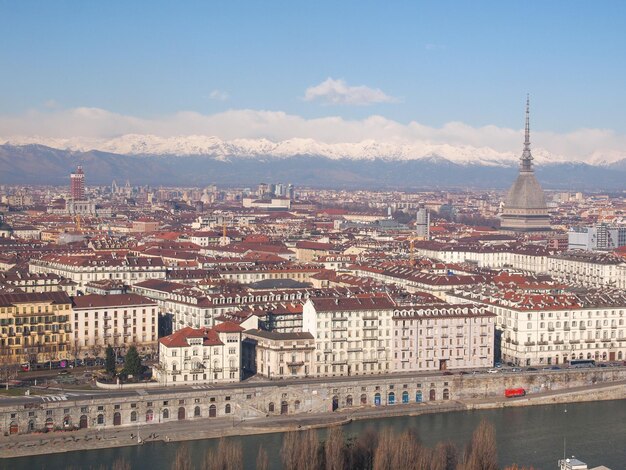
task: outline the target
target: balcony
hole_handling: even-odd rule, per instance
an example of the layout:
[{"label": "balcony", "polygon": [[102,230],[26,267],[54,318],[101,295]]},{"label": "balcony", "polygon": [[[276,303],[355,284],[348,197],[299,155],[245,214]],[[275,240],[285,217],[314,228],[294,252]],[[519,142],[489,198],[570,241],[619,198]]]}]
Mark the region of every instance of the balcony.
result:
[{"label": "balcony", "polygon": [[548,345],[548,341],[538,341],[537,343],[538,345],[543,346]]},{"label": "balcony", "polygon": [[556,345],[560,345],[564,344],[564,341],[562,340],[555,340],[553,343]]},{"label": "balcony", "polygon": [[347,360],[334,360],[336,361],[332,361],[332,365],[347,365]]},{"label": "balcony", "polygon": [[586,330],[586,326],[581,324],[579,328],[581,330]]},{"label": "balcony", "polygon": [[222,372],[223,370],[223,368],[221,367],[215,367],[211,370],[213,370],[213,372]]},{"label": "balcony", "polygon": [[287,362],[287,366],[292,367],[299,367],[304,365],[304,361],[300,361],[302,360],[298,361],[289,361]]},{"label": "balcony", "polygon": [[378,330],[379,328],[379,326],[365,326],[364,325],[363,330]]},{"label": "balcony", "polygon": [[570,339],[569,344],[579,344],[580,342],[580,340],[571,340]]},{"label": "balcony", "polygon": [[346,317],[339,317],[337,318],[331,318],[331,321],[335,322],[335,321],[339,322],[348,321],[348,318]]},{"label": "balcony", "polygon": [[348,348],[347,351],[350,352],[361,352],[363,349],[360,347],[356,347],[358,348]]},{"label": "balcony", "polygon": [[346,327],[333,327],[332,330],[335,331],[346,331],[349,329]]},{"label": "balcony", "polygon": [[535,342],[531,342],[533,341],[529,342],[524,342],[524,346],[535,346]]},{"label": "balcony", "polygon": [[586,342],[584,343],[591,344],[596,342],[596,340],[594,339],[588,339],[584,341]]},{"label": "balcony", "polygon": [[553,327],[548,327],[548,331],[550,332],[554,332],[555,330],[555,328]]},{"label": "balcony", "polygon": [[377,320],[380,318],[377,316],[365,316],[361,318],[365,321]]},{"label": "balcony", "polygon": [[378,359],[374,358],[370,358],[368,359],[363,359],[363,363],[377,363],[378,361]]},{"label": "balcony", "polygon": [[173,375],[179,375],[181,374],[181,370],[172,370],[171,373]]},{"label": "balcony", "polygon": [[230,367],[229,370],[231,372],[236,372],[240,369],[237,367]]}]

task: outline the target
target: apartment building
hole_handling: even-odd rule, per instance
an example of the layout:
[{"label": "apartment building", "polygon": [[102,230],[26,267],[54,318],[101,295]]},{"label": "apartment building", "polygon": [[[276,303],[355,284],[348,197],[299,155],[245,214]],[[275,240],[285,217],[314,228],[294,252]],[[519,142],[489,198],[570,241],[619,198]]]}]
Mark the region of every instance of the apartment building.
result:
[{"label": "apartment building", "polygon": [[195,328],[186,327],[174,333],[159,340],[159,363],[154,369],[155,378],[161,385],[196,384],[238,382],[241,378],[241,349],[243,328],[231,322],[223,322],[212,328]]},{"label": "apartment building", "polygon": [[303,308],[303,330],[312,334],[315,339],[316,347],[315,355],[316,365],[311,375],[324,376],[369,374],[386,373],[391,371],[392,359],[392,318],[395,304],[387,294],[373,295],[364,294],[351,297],[309,298]]},{"label": "apartment building", "polygon": [[114,294],[104,295],[93,294],[73,298],[73,328],[72,349],[76,357],[102,355],[107,345],[122,349],[134,344],[140,352],[153,352],[156,348],[156,344],[158,337],[158,306],[156,302],[136,294]]},{"label": "apartment building", "polygon": [[40,292],[0,294],[0,362],[11,364],[30,361],[42,362],[69,358],[71,338],[72,301],[65,291],[54,291],[52,292]]},{"label": "apartment building", "polygon": [[436,304],[434,305],[418,305],[394,309],[392,320],[393,351],[392,370],[396,372],[459,369],[493,366],[494,356],[495,315],[482,306],[467,304]]},{"label": "apartment building", "polygon": [[618,256],[608,253],[575,250],[548,257],[548,273],[558,280],[572,284],[590,287],[599,287],[604,286],[621,287],[626,284],[626,260]]},{"label": "apartment building", "polygon": [[34,273],[50,273],[58,275],[76,282],[82,291],[88,282],[107,279],[121,280],[128,284],[133,284],[148,279],[166,279],[166,267],[160,258],[126,257],[118,257],[110,255],[90,255],[69,256],[49,255],[29,262],[29,272]]},{"label": "apartment building", "polygon": [[309,332],[301,332],[283,333],[254,329],[245,331],[242,349],[244,369],[253,374],[257,374],[271,379],[280,378],[308,377],[314,367],[315,347],[315,340]]},{"label": "apartment building", "polygon": [[497,315],[496,324],[503,361],[525,366],[541,366],[562,364],[574,359],[592,359],[598,361],[613,361],[626,359],[626,292],[618,290],[580,290],[569,292],[548,289],[544,292],[521,289],[508,289],[491,285],[464,291],[457,290],[449,294],[450,301],[479,303]]}]

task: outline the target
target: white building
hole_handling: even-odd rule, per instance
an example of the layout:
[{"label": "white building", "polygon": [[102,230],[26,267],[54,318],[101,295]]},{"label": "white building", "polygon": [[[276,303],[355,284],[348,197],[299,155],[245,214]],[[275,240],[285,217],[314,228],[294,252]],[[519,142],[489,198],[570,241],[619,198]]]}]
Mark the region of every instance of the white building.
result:
[{"label": "white building", "polygon": [[166,268],[161,258],[125,257],[115,257],[108,255],[84,255],[68,256],[50,255],[29,262],[29,272],[34,273],[53,273],[71,280],[77,283],[80,289],[84,289],[87,282],[107,279],[120,280],[128,284],[132,284],[149,279],[166,279]]},{"label": "white building", "polygon": [[319,376],[352,375],[387,373],[391,371],[392,353],[391,355],[392,321],[394,302],[386,295],[365,295],[361,296],[326,298],[309,298],[303,308],[303,330],[312,334],[316,343],[316,367],[312,374]]},{"label": "white building", "polygon": [[102,355],[106,346],[110,345],[114,347],[124,348],[131,345],[135,345],[139,351],[148,352],[154,351],[158,337],[158,306],[156,302],[136,294],[126,294],[100,295],[91,295],[73,297],[73,338],[72,349],[76,356],[83,356]]},{"label": "white building", "polygon": [[608,253],[604,253],[584,251],[570,251],[548,257],[548,273],[554,278],[566,283],[590,287],[600,287],[604,286],[615,287],[622,287],[626,282],[625,276],[626,274],[626,261],[622,258]]},{"label": "white building", "polygon": [[494,350],[495,315],[482,306],[466,304],[437,304],[433,305],[421,305],[399,308],[393,311],[393,371],[398,372],[473,368],[493,366]]},{"label": "white building", "polygon": [[245,368],[251,372],[271,379],[282,378],[307,377],[313,371],[315,354],[315,341],[312,335],[306,332],[283,333],[254,329],[244,331],[243,364]]},{"label": "white building", "polygon": [[159,364],[154,370],[155,378],[163,385],[180,385],[204,383],[217,383],[238,382],[241,378],[241,356],[242,334],[243,328],[231,322],[223,322],[212,328],[203,328],[195,329],[187,327],[159,340]]},{"label": "white building", "polygon": [[532,292],[521,289],[503,289],[497,286],[491,285],[464,291],[459,289],[449,294],[450,301],[480,303],[497,315],[496,325],[500,338],[502,360],[524,366],[538,366],[564,364],[573,359],[592,359],[598,361],[620,361],[626,358],[626,292],[616,290],[602,290],[573,293],[553,292]]}]

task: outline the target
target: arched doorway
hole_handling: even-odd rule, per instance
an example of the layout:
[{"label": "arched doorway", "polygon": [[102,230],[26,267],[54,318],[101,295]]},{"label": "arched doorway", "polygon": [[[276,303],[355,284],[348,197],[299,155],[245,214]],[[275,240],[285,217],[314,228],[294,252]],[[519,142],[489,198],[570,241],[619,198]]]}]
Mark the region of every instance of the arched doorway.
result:
[{"label": "arched doorway", "polygon": [[297,412],[300,408],[301,402],[298,400],[296,400],[294,404],[294,408]]},{"label": "arched doorway", "polygon": [[82,429],[86,429],[88,426],[88,417],[85,415],[81,415],[80,417],[79,424],[79,428]]},{"label": "arched doorway", "polygon": [[272,402],[270,402],[268,406],[268,409],[269,413],[274,413],[275,409],[274,403]]},{"label": "arched doorway", "polygon": [[103,414],[99,414],[97,417],[97,424],[100,425],[104,425],[105,421],[104,416]]},{"label": "arched doorway", "polygon": [[178,420],[183,420],[186,418],[186,414],[185,409],[184,407],[179,407],[178,412]]},{"label": "arched doorway", "polygon": [[137,420],[137,412],[133,410],[130,415],[130,421],[132,422],[136,422]]},{"label": "arched doorway", "polygon": [[288,414],[288,402],[286,401],[282,401],[281,404],[281,415],[284,414]]},{"label": "arched doorway", "polygon": [[63,428],[66,429],[70,427],[71,427],[71,417],[66,415],[63,420]]},{"label": "arched doorway", "polygon": [[201,410],[199,406],[196,406],[194,409],[194,417],[200,417],[201,415]]},{"label": "arched doorway", "polygon": [[17,422],[14,421],[10,423],[9,429],[9,433],[12,434],[17,434],[19,430],[19,428]]},{"label": "arched doorway", "polygon": [[361,405],[366,405],[367,403],[367,396],[366,394],[362,394],[360,398],[360,401]]},{"label": "arched doorway", "polygon": [[395,404],[395,393],[393,392],[389,392],[388,395],[388,404],[391,405]]},{"label": "arched doorway", "polygon": [[225,414],[230,414],[231,412],[231,406],[230,404],[226,404],[225,407]]},{"label": "arched doorway", "polygon": [[121,416],[120,412],[116,412],[114,413],[113,422],[114,426],[118,426],[121,425]]},{"label": "arched doorway", "polygon": [[332,401],[332,411],[336,411],[339,407],[339,400],[337,396],[333,396]]},{"label": "arched doorway", "polygon": [[429,393],[429,400],[431,401],[435,401],[436,399],[436,393],[435,389],[431,389]]},{"label": "arched doorway", "polygon": [[409,403],[409,395],[408,391],[404,391],[402,394],[402,403],[405,404]]},{"label": "arched doorway", "polygon": [[374,402],[375,406],[380,406],[381,404],[381,397],[380,393],[376,393],[374,396]]},{"label": "arched doorway", "polygon": [[450,396],[450,394],[449,389],[445,388],[443,391],[443,400],[449,400]]},{"label": "arched doorway", "polygon": [[215,418],[216,416],[216,406],[214,405],[210,405],[209,410],[209,417],[211,418]]},{"label": "arched doorway", "polygon": [[35,428],[35,422],[32,420],[31,419],[28,423],[28,432],[34,432]]},{"label": "arched doorway", "polygon": [[423,391],[420,390],[416,391],[416,397],[415,399],[417,403],[421,403],[423,401],[423,397],[422,392]]},{"label": "arched doorway", "polygon": [[167,419],[169,419],[169,411],[168,409],[164,409],[162,412],[162,416],[164,420]]},{"label": "arched doorway", "polygon": [[52,418],[48,418],[45,422],[45,427],[46,431],[52,431],[54,427],[53,419]]},{"label": "arched doorway", "polygon": [[346,406],[350,407],[353,406],[353,400],[352,395],[348,395],[346,398]]},{"label": "arched doorway", "polygon": [[154,414],[152,409],[148,409],[146,413],[146,422],[152,422],[154,417]]}]

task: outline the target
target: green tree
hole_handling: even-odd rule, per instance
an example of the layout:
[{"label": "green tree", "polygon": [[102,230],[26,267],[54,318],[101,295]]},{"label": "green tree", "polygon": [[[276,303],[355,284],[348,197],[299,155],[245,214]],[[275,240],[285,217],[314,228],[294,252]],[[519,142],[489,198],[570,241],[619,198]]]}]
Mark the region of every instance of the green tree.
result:
[{"label": "green tree", "polygon": [[127,375],[131,375],[135,377],[140,377],[142,370],[142,366],[141,361],[135,346],[130,346],[125,357],[124,371]]},{"label": "green tree", "polygon": [[110,345],[106,348],[105,365],[105,371],[109,374],[113,376],[116,374],[116,365],[115,354],[113,349]]}]

